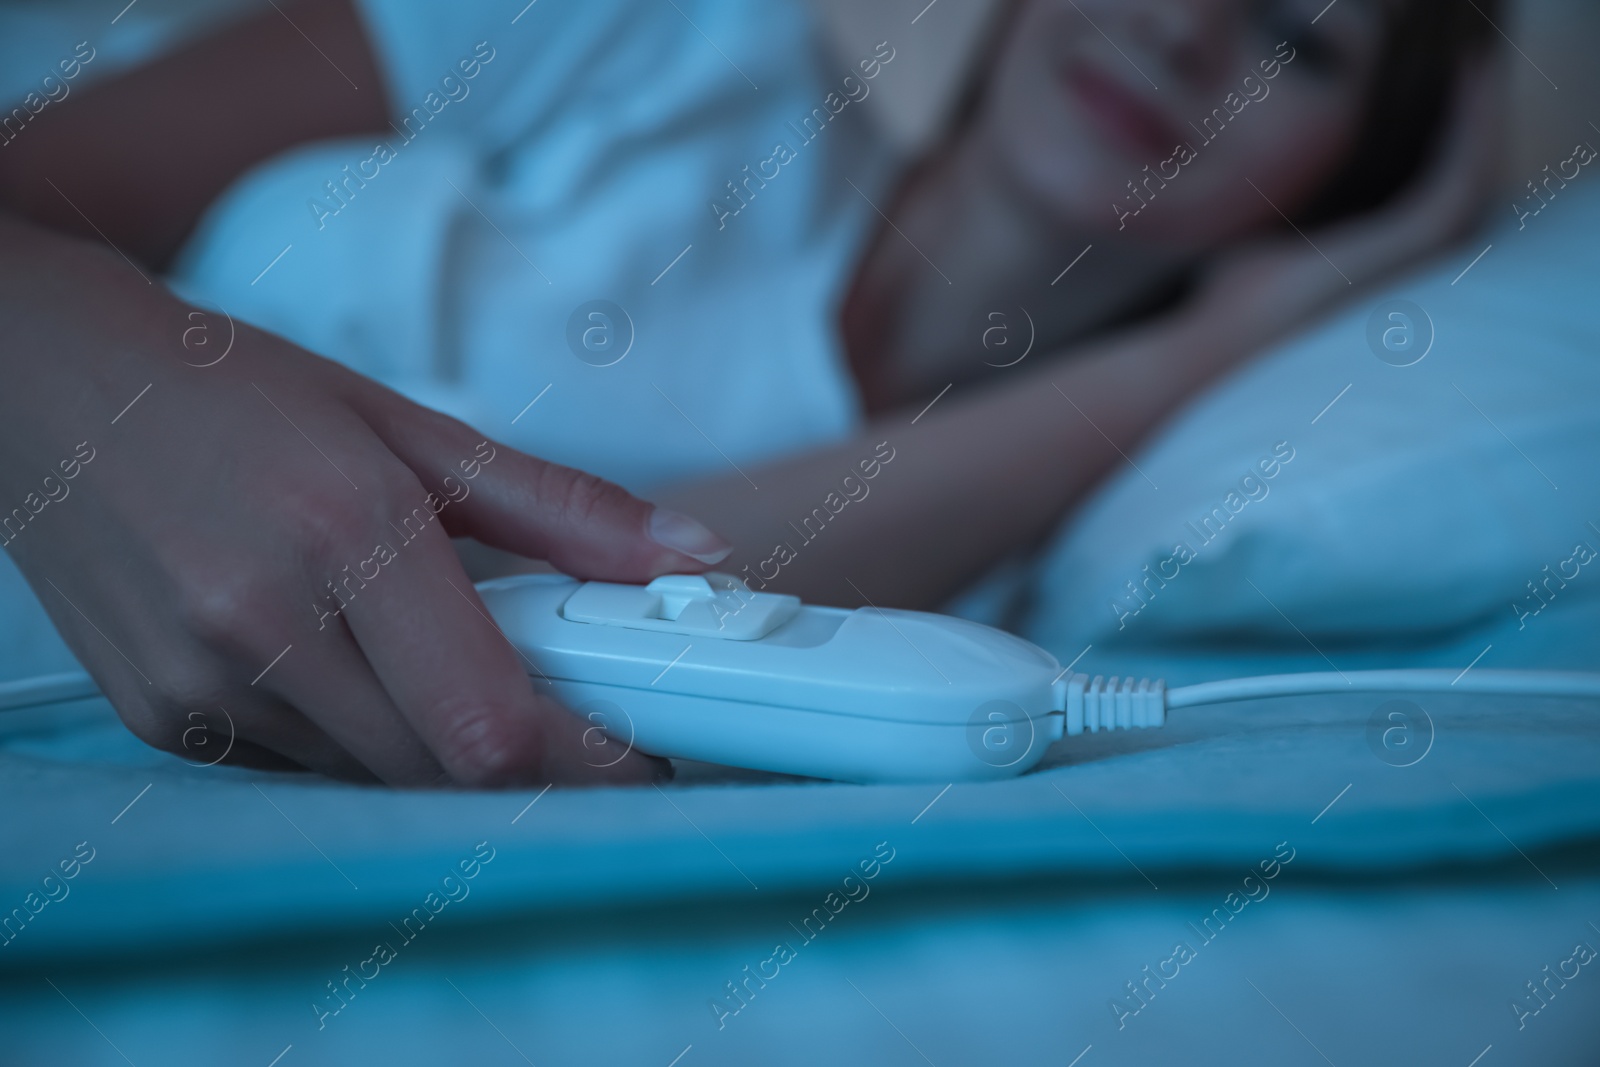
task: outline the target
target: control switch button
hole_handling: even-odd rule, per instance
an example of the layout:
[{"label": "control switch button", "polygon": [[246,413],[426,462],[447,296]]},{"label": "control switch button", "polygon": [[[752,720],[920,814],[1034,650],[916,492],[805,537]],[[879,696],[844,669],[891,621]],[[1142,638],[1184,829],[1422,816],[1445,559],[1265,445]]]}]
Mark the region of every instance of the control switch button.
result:
[{"label": "control switch button", "polygon": [[570,621],[731,640],[759,640],[800,612],[800,598],[790,595],[752,592],[740,578],[725,574],[714,573],[703,575],[665,575],[644,586],[589,581],[577,589],[561,607],[562,617]]}]

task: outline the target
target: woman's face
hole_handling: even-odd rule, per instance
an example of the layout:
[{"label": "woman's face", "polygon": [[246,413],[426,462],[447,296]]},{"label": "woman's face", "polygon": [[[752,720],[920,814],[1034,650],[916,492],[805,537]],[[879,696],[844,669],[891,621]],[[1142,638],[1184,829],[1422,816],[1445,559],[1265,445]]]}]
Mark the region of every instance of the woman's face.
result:
[{"label": "woman's face", "polygon": [[1296,214],[1356,146],[1367,86],[1374,75],[1383,35],[1383,0],[1120,0],[1025,0],[1010,28],[978,118],[980,142],[1022,191],[1067,225],[1117,232],[1176,249],[1198,250]]}]

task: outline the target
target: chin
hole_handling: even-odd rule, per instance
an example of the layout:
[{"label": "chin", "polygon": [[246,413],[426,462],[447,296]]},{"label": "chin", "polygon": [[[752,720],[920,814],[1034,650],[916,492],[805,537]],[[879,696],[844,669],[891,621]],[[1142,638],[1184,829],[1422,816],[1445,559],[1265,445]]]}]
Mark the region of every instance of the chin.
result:
[{"label": "chin", "polygon": [[1095,232],[1117,230],[1117,218],[1111,206],[1127,176],[1126,164],[1104,152],[1084,138],[1055,136],[1044,140],[1029,129],[1002,129],[994,149],[1011,187],[1049,219],[1068,230]]}]

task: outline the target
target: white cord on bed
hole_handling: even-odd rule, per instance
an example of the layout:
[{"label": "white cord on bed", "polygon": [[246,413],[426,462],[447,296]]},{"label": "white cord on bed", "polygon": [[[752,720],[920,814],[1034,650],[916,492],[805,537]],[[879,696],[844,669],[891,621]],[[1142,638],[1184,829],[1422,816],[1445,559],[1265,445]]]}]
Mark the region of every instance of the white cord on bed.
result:
[{"label": "white cord on bed", "polygon": [[1167,690],[1162,680],[1073,675],[1063,680],[1062,709],[1066,712],[1065,734],[1072,735],[1100,730],[1158,727],[1164,724],[1166,710],[1268,697],[1365,692],[1459,692],[1600,698],[1600,673],[1543,671],[1479,670],[1463,673],[1446,670],[1414,669],[1272,675],[1204,683]]}]

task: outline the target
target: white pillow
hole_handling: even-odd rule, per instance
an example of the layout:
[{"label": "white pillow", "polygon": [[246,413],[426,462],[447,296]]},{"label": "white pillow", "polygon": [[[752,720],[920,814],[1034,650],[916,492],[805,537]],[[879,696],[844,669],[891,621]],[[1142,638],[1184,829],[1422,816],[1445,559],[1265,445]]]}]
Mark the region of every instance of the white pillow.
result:
[{"label": "white pillow", "polygon": [[[1133,457],[1143,474],[1125,465],[1060,529],[1044,553],[1021,630],[1067,659],[1093,646],[1078,670],[1181,674],[1193,679],[1241,671],[1439,665],[1522,666],[1600,667],[1600,344],[1600,243],[1600,189],[1572,188],[1519,228],[1514,219],[1468,244],[1458,256],[1354,300],[1345,310],[1237,372],[1197,399]],[[1385,314],[1396,298],[1421,306],[1408,350],[1406,321]]]}]

